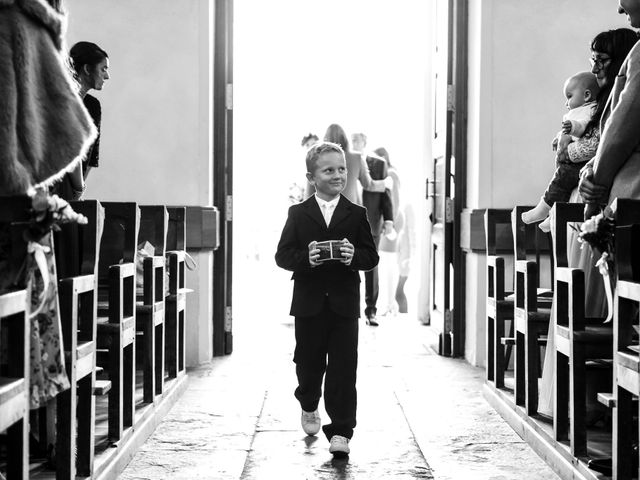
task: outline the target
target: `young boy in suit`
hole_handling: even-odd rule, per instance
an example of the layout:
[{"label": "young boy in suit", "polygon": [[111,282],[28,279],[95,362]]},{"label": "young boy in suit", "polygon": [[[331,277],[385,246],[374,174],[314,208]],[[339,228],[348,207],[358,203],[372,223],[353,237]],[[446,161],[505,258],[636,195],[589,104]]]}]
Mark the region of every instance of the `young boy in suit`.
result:
[{"label": "young boy in suit", "polygon": [[[305,201],[290,207],[275,257],[278,266],[293,272],[294,288],[290,314],[295,317],[295,331],[296,345],[294,355],[298,385],[294,393],[302,408],[301,424],[308,436],[318,434],[321,424],[318,409],[324,376],[324,390],[325,408],[332,422],[323,426],[323,431],[330,443],[329,451],[335,456],[346,456],[350,453],[349,444],[356,422],[356,378],[359,312],[360,308],[360,281],[359,270],[369,271],[377,265],[379,258],[364,208],[351,202],[341,194],[346,185],[347,173],[344,152],[338,144],[322,141],[309,149],[306,159],[307,178],[317,192]],[[326,260],[318,243],[329,240],[337,241],[334,245],[335,258]]]}]

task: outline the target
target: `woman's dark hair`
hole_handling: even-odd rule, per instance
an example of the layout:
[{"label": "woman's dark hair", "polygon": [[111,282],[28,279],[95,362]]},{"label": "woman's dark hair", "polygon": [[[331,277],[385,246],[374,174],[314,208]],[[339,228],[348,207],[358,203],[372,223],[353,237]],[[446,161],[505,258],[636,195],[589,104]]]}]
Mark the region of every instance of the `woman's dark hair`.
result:
[{"label": "woman's dark hair", "polygon": [[391,167],[391,163],[390,163],[388,151],[383,147],[378,147],[380,148],[376,148],[373,152],[377,155],[382,158],[386,161],[388,167]]},{"label": "woman's dark hair", "polygon": [[608,55],[612,60],[606,70],[606,83],[599,93],[597,99],[597,108],[593,115],[588,128],[599,123],[602,114],[616,77],[628,53],[638,40],[638,35],[633,30],[626,28],[621,28],[613,30],[605,31],[597,35],[591,42],[591,51]]},{"label": "woman's dark hair", "polygon": [[335,143],[341,146],[345,152],[349,151],[349,142],[346,134],[344,130],[340,125],[336,124],[331,124],[327,129],[324,137],[324,141]]},{"label": "woman's dark hair", "polygon": [[86,64],[92,68],[103,60],[108,57],[107,53],[96,44],[91,42],[82,41],[75,44],[70,50],[69,54],[74,72],[75,76],[78,77]]}]

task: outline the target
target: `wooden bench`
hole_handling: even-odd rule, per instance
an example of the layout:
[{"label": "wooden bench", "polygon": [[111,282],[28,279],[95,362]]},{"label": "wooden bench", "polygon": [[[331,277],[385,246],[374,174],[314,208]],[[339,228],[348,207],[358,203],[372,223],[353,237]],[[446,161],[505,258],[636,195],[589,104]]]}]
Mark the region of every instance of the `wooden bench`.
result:
[{"label": "wooden bench", "polygon": [[[487,330],[486,379],[494,384],[496,388],[504,388],[504,374],[506,367],[504,345],[502,341],[505,337],[505,325],[507,321],[513,321],[513,300],[505,298],[512,293],[505,291],[505,264],[504,257],[498,255],[497,247],[498,239],[498,229],[503,226],[511,224],[510,210],[486,209],[484,218],[487,255],[487,301],[486,308],[487,322],[486,326]],[[508,237],[512,243],[511,229],[507,228]]]},{"label": "wooden bench", "polygon": [[58,478],[75,478],[76,474],[82,476],[91,476],[93,469],[94,446],[95,408],[93,393],[95,380],[96,344],[96,307],[94,299],[95,278],[92,274],[62,279],[59,282],[59,297],[66,367],[71,387],[57,395],[56,446],[57,474]]},{"label": "wooden bench", "polygon": [[187,290],[185,284],[186,214],[186,207],[167,207],[169,218],[169,224],[167,234],[167,256],[169,287],[168,294],[165,298],[165,348],[166,369],[169,378],[174,378],[185,372],[185,331],[186,297]]},{"label": "wooden bench", "polygon": [[6,470],[7,480],[25,480],[29,478],[29,398],[30,386],[29,379],[30,369],[29,362],[30,326],[26,311],[26,291],[22,290],[0,295],[0,331],[6,330],[8,364],[0,372],[0,431],[7,431],[7,465]]},{"label": "wooden bench", "polygon": [[136,327],[135,297],[136,291],[136,269],[135,264],[139,223],[139,211],[136,203],[104,202],[104,229],[100,243],[99,280],[98,363],[103,368],[112,385],[108,393],[108,437],[111,442],[116,442],[122,439],[125,429],[133,426],[135,421],[136,355],[135,331]]},{"label": "wooden bench", "polygon": [[95,426],[96,422],[94,394],[109,391],[111,382],[96,383],[97,351],[98,257],[102,224],[101,208],[97,200],[71,203],[72,208],[87,217],[87,225],[65,224],[55,236],[57,269],[59,276],[59,295],[63,340],[65,351],[67,372],[71,386],[69,390],[63,392],[57,396],[56,445],[57,475],[62,478],[75,478],[75,475],[92,476],[95,450]]},{"label": "wooden bench", "polygon": [[[547,334],[551,310],[550,298],[540,298],[540,267],[545,251],[550,252],[545,245],[548,241],[545,235],[537,228],[537,224],[524,224],[520,215],[530,207],[516,206],[512,212],[512,223],[514,243],[515,270],[514,287],[514,348],[515,352],[514,369],[514,393],[516,405],[523,405],[528,416],[537,414],[538,396],[538,379],[540,370],[540,351],[541,337]],[[536,260],[528,260],[528,252],[533,241]],[[553,283],[553,273],[551,268],[551,275]]]},{"label": "wooden bench", "polygon": [[634,453],[633,446],[634,442],[638,442],[638,431],[632,419],[639,414],[637,398],[640,393],[640,362],[638,341],[640,296],[640,225],[616,227],[616,248],[618,281],[616,286],[614,316],[613,322],[614,342],[613,353],[614,361],[613,389],[615,400],[613,411],[613,478],[617,480],[629,480],[639,476],[638,465],[640,461],[637,449]]},{"label": "wooden bench", "polygon": [[144,385],[143,390],[144,402],[153,403],[156,397],[163,394],[164,388],[164,375],[165,331],[164,327],[165,307],[165,261],[166,240],[168,224],[168,214],[165,206],[140,206],[141,217],[138,241],[140,245],[147,241],[152,245],[154,250],[150,256],[143,258],[143,280],[142,295],[137,294],[136,313],[138,352],[142,356]]},{"label": "wooden bench", "polygon": [[611,359],[613,335],[611,325],[604,324],[604,318],[586,318],[585,313],[585,274],[581,269],[569,268],[567,254],[567,234],[568,222],[582,222],[584,205],[580,204],[556,203],[551,212],[551,223],[554,240],[554,253],[556,268],[554,315],[556,320],[555,337],[555,350],[556,366],[554,404],[554,438],[558,441],[569,440],[571,454],[576,457],[587,457],[587,391],[586,387],[587,375],[587,361],[592,360]]}]

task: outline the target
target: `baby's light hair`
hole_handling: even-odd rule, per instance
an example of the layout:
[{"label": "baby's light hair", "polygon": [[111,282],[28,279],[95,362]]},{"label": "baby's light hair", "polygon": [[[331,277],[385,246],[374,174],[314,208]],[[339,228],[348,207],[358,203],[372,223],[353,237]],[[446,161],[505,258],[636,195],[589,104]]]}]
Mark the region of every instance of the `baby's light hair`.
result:
[{"label": "baby's light hair", "polygon": [[313,174],[317,166],[317,162],[321,154],[332,152],[339,153],[344,160],[344,152],[342,148],[338,144],[330,142],[324,141],[320,141],[311,147],[308,151],[306,157],[306,164],[307,172]]},{"label": "baby's light hair", "polygon": [[578,82],[578,84],[582,86],[584,90],[588,90],[591,92],[591,96],[594,101],[598,94],[600,89],[597,82],[596,76],[590,72],[586,71],[582,71],[576,73],[567,79],[565,83],[565,88],[572,81]]}]

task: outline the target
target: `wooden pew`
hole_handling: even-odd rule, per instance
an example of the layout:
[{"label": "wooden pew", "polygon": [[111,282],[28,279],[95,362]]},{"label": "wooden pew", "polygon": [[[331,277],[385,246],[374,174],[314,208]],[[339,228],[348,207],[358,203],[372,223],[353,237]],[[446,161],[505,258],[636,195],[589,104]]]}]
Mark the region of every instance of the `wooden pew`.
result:
[{"label": "wooden pew", "polygon": [[[503,343],[505,336],[505,325],[507,321],[513,321],[513,299],[505,298],[513,292],[505,292],[505,272],[504,257],[497,255],[498,231],[500,226],[511,225],[510,210],[486,209],[484,218],[487,255],[487,302],[486,306],[487,322],[487,334],[486,379],[494,384],[496,388],[504,388],[504,374],[506,367],[505,351]],[[512,242],[511,228],[506,230]]]},{"label": "wooden pew", "polygon": [[165,256],[168,221],[168,213],[165,206],[140,206],[141,215],[140,228],[138,243],[148,242],[155,248],[151,255],[143,259],[143,282],[142,295],[138,294],[136,304],[138,341],[141,342],[139,352],[143,357],[144,401],[151,403],[164,392],[164,375],[165,331],[164,327],[165,307]]},{"label": "wooden pew", "polygon": [[108,394],[108,436],[110,441],[116,442],[122,439],[124,430],[133,426],[135,421],[136,349],[135,337],[136,325],[135,297],[136,291],[135,276],[137,271],[135,266],[139,223],[139,212],[137,204],[104,202],[104,229],[100,245],[99,272],[99,316],[98,327],[99,365],[104,368],[107,375],[112,384]]},{"label": "wooden pew", "polygon": [[554,240],[555,276],[555,294],[554,313],[556,321],[555,336],[555,350],[556,366],[554,408],[554,436],[557,441],[569,440],[571,454],[575,457],[587,457],[587,400],[586,396],[587,362],[591,360],[610,359],[612,355],[613,332],[610,325],[603,324],[605,318],[586,318],[585,313],[585,274],[581,269],[569,268],[567,254],[567,234],[568,222],[582,222],[584,205],[580,204],[556,203],[551,212],[551,223]]},{"label": "wooden pew", "polygon": [[[73,478],[77,475],[91,476],[93,471],[95,436],[95,403],[94,394],[96,390],[97,339],[98,265],[101,226],[100,205],[94,200],[85,202],[72,202],[72,208],[86,216],[88,221],[87,225],[65,224],[55,236],[56,262],[59,280],[59,298],[66,367],[71,387],[57,396],[56,444],[57,478]],[[109,390],[109,382],[100,386],[102,390]]]},{"label": "wooden pew", "polygon": [[613,412],[613,478],[617,480],[628,480],[639,477],[638,467],[640,463],[637,448],[634,452],[633,443],[638,441],[638,431],[634,425],[633,416],[637,417],[639,413],[637,398],[640,393],[640,350],[637,339],[637,331],[640,327],[639,319],[640,293],[640,225],[616,227],[616,260],[618,280],[616,287],[613,325],[614,337],[614,345],[613,349],[614,361],[613,391],[615,396]]},{"label": "wooden pew", "polygon": [[56,446],[57,478],[73,479],[76,475],[91,476],[93,470],[94,448],[95,408],[93,393],[95,380],[96,344],[96,307],[94,299],[95,278],[91,274],[59,280],[59,296],[63,338],[67,373],[71,387],[57,395]]},{"label": "wooden pew", "polygon": [[8,365],[0,374],[0,431],[7,431],[7,480],[25,480],[29,478],[29,399],[30,385],[29,376],[30,370],[29,361],[30,327],[26,311],[26,291],[22,290],[0,295],[0,331],[6,329]]},{"label": "wooden pew", "polygon": [[[515,294],[514,315],[514,341],[515,359],[514,363],[515,399],[516,405],[524,405],[527,415],[537,414],[538,396],[538,380],[540,368],[540,345],[545,343],[543,337],[547,333],[551,311],[549,298],[540,299],[540,267],[545,249],[543,244],[547,242],[545,235],[537,228],[537,224],[523,224],[521,214],[530,207],[516,206],[512,212],[512,223],[514,243],[515,270],[514,287]],[[535,260],[527,260],[532,242],[535,253]]]},{"label": "wooden pew", "polygon": [[186,297],[187,290],[185,286],[186,214],[186,207],[167,207],[169,218],[169,223],[167,235],[167,252],[166,252],[168,267],[169,291],[165,299],[165,327],[166,331],[165,346],[165,352],[166,368],[169,378],[174,378],[185,372],[185,331]]}]

